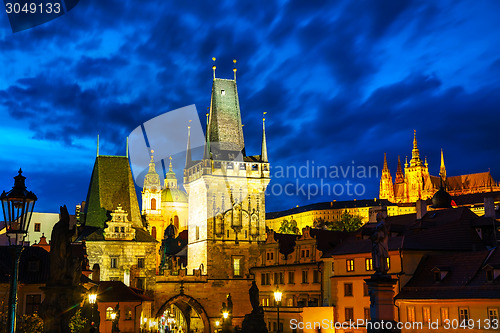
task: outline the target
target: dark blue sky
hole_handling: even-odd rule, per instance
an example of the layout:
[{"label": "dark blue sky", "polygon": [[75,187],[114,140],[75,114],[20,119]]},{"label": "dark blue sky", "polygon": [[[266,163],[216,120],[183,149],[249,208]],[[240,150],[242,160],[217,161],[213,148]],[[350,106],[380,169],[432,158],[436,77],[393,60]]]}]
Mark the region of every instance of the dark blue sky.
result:
[{"label": "dark blue sky", "polygon": [[[382,166],[384,151],[388,154],[389,166],[394,175],[398,155],[411,155],[413,132],[416,128],[422,158],[427,156],[431,174],[438,175],[440,148],[444,149],[448,175],[488,171],[490,167],[496,181],[500,180],[499,127],[500,123],[500,1],[372,1],[176,1],[142,1],[82,0],[72,11],[55,20],[32,29],[13,34],[5,14],[0,16],[0,188],[10,190],[18,168],[22,167],[28,179],[28,187],[38,195],[37,211],[56,212],[59,205],[67,204],[71,209],[85,198],[96,153],[96,136],[100,134],[101,154],[125,154],[125,137],[140,124],[167,111],[195,103],[202,117],[210,103],[212,57],[217,57],[217,77],[232,78],[232,59],[238,59],[238,86],[247,154],[260,154],[261,114],[266,110],[269,158],[275,172],[281,167],[315,165],[329,168]],[[276,194],[284,184],[291,195],[268,196],[268,212],[320,201],[378,197],[378,177],[345,179],[339,170],[339,177],[301,178],[275,176],[272,182]],[[299,189],[302,184],[321,184],[321,181],[344,191],[343,195],[327,194],[307,197],[307,188]],[[347,196],[346,180],[358,185],[359,196]],[[174,163],[180,179],[183,160]]]}]

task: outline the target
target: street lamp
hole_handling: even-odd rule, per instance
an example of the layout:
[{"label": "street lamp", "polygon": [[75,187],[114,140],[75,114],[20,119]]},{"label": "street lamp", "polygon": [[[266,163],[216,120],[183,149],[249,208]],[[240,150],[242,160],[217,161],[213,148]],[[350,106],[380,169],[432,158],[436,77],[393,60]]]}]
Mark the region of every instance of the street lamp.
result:
[{"label": "street lamp", "polygon": [[281,303],[282,297],[282,292],[280,291],[278,285],[275,292],[274,291],[274,296],[277,308],[277,332],[280,333],[280,329],[279,312],[279,307]]},{"label": "street lamp", "polygon": [[94,313],[94,309],[96,302],[97,298],[97,294],[93,293],[91,293],[88,295],[89,301],[90,306],[91,304],[91,332],[94,332],[95,330],[94,318],[93,320]]},{"label": "street lamp", "polygon": [[3,191],[0,197],[6,228],[6,234],[8,238],[9,244],[14,250],[13,271],[11,275],[11,280],[9,302],[9,311],[8,324],[9,332],[14,333],[16,325],[17,291],[17,286],[19,263],[20,256],[23,249],[24,240],[28,231],[29,225],[37,197],[33,192],[27,190],[25,184],[26,177],[22,176],[22,170],[20,169],[17,176],[13,178],[15,180],[13,188],[8,192]]}]

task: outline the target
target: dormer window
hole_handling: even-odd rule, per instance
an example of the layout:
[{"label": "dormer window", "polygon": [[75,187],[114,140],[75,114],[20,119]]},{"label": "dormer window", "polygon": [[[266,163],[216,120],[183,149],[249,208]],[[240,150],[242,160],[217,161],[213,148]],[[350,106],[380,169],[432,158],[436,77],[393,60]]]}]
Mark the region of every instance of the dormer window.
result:
[{"label": "dormer window", "polygon": [[434,282],[439,282],[443,280],[448,273],[449,272],[449,268],[445,267],[434,267],[431,271],[433,272],[434,280]]},{"label": "dormer window", "polygon": [[496,264],[488,264],[484,266],[483,269],[485,271],[486,275],[487,282],[493,283],[500,275],[500,265]]}]

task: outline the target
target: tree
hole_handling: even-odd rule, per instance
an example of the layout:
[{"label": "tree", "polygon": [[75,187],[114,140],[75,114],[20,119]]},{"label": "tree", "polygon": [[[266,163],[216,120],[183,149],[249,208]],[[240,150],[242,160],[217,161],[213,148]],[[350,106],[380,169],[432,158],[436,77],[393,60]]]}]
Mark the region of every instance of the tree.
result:
[{"label": "tree", "polygon": [[331,230],[333,222],[329,221],[327,221],[321,217],[317,218],[315,218],[313,222],[313,228],[317,229],[330,230]]},{"label": "tree", "polygon": [[284,219],[281,224],[279,231],[279,233],[292,234],[299,234],[299,229],[297,226],[297,222],[294,220],[288,221],[285,219]]},{"label": "tree", "polygon": [[82,317],[81,313],[81,309],[78,309],[76,313],[71,318],[69,324],[69,326],[71,333],[78,333],[82,331],[85,327],[87,322],[87,318]]},{"label": "tree", "polygon": [[25,314],[18,317],[16,328],[16,332],[19,333],[42,333],[43,329],[43,321],[41,317],[40,318],[36,312],[34,314],[28,315]]},{"label": "tree", "polygon": [[358,230],[363,224],[361,217],[357,215],[350,214],[346,209],[342,214],[339,220],[332,223],[331,228],[328,229],[330,230],[339,231],[343,231],[352,232]]}]

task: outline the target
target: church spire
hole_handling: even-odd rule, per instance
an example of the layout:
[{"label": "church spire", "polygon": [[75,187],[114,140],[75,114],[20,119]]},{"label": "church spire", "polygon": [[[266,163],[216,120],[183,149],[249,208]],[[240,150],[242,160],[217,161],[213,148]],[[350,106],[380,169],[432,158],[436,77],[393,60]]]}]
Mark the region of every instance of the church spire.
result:
[{"label": "church spire", "polygon": [[401,159],[400,161],[400,157],[398,154],[398,162],[396,174],[396,183],[400,183],[404,182],[404,175],[402,170]]},{"label": "church spire", "polygon": [[387,162],[386,153],[384,153],[384,157],[383,170],[381,171],[388,171],[388,166]]},{"label": "church spire", "polygon": [[151,150],[151,158],[149,164],[149,168],[148,172],[145,176],[144,183],[144,188],[147,189],[156,189],[160,188],[160,178],[157,172],[156,173],[154,158],[154,150]]},{"label": "church spire", "polygon": [[446,179],[446,170],[444,160],[443,149],[441,149],[441,159],[440,172],[439,174],[440,176],[443,180],[444,182]]},{"label": "church spire", "polygon": [[268,162],[267,150],[267,146],[265,128],[265,114],[268,112],[264,112],[263,123],[263,132],[262,136],[261,155],[261,161],[264,162]]},{"label": "church spire", "polygon": [[422,161],[419,156],[419,150],[417,146],[416,131],[415,129],[414,131],[414,136],[412,154],[412,158],[410,161],[410,166],[420,166],[422,165]]}]

